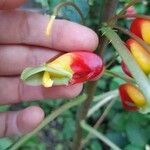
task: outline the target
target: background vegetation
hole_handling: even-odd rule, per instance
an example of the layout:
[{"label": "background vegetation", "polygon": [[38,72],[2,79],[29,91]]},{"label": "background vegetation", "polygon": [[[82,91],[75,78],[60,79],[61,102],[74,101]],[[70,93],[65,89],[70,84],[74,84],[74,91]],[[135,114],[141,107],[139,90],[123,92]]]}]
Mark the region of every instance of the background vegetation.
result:
[{"label": "background vegetation", "polygon": [[[113,104],[108,103],[99,109],[88,118],[87,121],[89,125],[94,126],[100,117],[102,121],[97,130],[99,131],[122,149],[125,150],[150,150],[150,125],[150,114],[144,115],[137,112],[130,112],[126,111],[122,108],[121,103],[118,96]],[[67,150],[71,149],[71,145],[75,133],[76,115],[79,107],[75,107],[75,108],[68,110],[46,126],[43,130],[29,140],[23,145],[21,146],[20,150]],[[102,18],[100,12],[103,7],[103,0],[72,0],[72,2],[75,2],[81,10],[85,18],[86,26],[88,26],[94,30],[99,34],[100,22],[100,18]],[[30,103],[26,102],[22,104],[18,104],[14,106],[0,106],[0,111],[13,110],[17,110],[21,108],[24,108],[30,105],[38,105],[44,109],[46,115],[50,114],[53,110],[57,109],[61,105],[69,101],[63,100],[44,100]],[[105,92],[111,91],[117,89],[120,84],[124,83],[124,81],[118,78],[104,75],[98,82],[96,89],[95,96],[99,96]],[[45,13],[50,13],[56,5],[62,2],[64,2],[67,0],[50,0],[50,2],[47,0],[37,0],[34,2],[28,2],[30,3],[23,8],[28,8],[35,9],[40,12]],[[110,148],[97,138],[93,137],[85,144],[83,149],[88,150],[105,150]],[[59,15],[59,18],[65,18],[72,21],[80,22],[80,16],[70,7],[62,9]],[[135,5],[135,10],[139,13],[150,15],[150,1],[144,2]],[[106,63],[110,62],[116,51],[109,45],[103,54],[104,59]],[[4,150],[14,142],[17,138],[6,138],[0,139],[0,150]],[[117,60],[108,68],[120,74],[123,73],[120,67],[120,59],[118,56]],[[116,12],[120,11],[126,3],[130,2],[130,0],[120,0],[118,4]],[[125,27],[129,27],[131,19],[125,19],[119,21],[120,25]],[[83,134],[83,138],[87,136],[86,130]],[[106,112],[102,120],[101,116],[104,111]],[[122,39],[126,39],[127,37],[121,34]],[[91,104],[94,105],[95,101]]]}]

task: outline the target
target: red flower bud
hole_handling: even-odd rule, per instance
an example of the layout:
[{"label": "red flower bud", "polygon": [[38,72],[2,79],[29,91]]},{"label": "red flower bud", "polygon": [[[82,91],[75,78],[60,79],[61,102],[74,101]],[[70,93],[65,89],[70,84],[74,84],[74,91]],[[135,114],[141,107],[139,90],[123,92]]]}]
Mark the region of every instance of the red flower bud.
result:
[{"label": "red flower bud", "polygon": [[124,84],[119,87],[119,91],[123,107],[128,110],[137,110],[141,108],[146,106],[146,102],[144,97],[143,95],[138,88],[133,85],[129,83],[125,83],[127,84]]},{"label": "red flower bud", "polygon": [[[129,7],[126,11],[126,15],[128,16],[136,14],[136,10],[135,10],[134,6]],[[127,17],[127,19],[133,19],[133,17]]]},{"label": "red flower bud", "polygon": [[131,33],[132,32],[141,38],[147,43],[150,44],[150,20],[141,18],[136,18],[131,24],[130,31],[131,29]]}]

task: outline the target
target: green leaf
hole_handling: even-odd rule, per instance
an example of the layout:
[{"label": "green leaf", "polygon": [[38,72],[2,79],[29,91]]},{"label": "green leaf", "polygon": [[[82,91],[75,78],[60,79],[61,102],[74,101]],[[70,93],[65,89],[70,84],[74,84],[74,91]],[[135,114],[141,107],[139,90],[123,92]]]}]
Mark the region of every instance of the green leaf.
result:
[{"label": "green leaf", "polygon": [[0,139],[0,150],[4,150],[9,147],[12,143],[12,141],[8,138],[4,138]]},{"label": "green leaf", "polygon": [[145,150],[143,148],[135,145],[127,145],[124,150],[143,150],[141,149]]},{"label": "green leaf", "polygon": [[117,145],[121,147],[124,147],[127,143],[125,138],[123,134],[123,132],[117,131],[108,130],[106,136],[113,142]]},{"label": "green leaf", "polygon": [[[113,89],[118,88],[119,85],[124,83],[125,81],[124,80],[117,77],[114,77],[112,80],[111,84],[110,85],[110,89]],[[120,66],[116,66],[114,67],[110,70],[117,74],[123,77],[124,76],[122,70]]]},{"label": "green leaf", "polygon": [[62,133],[65,139],[69,140],[73,135],[75,128],[75,120],[74,119],[70,117],[71,118],[66,118],[63,124],[63,128]]},{"label": "green leaf", "polygon": [[144,14],[146,12],[146,8],[145,5],[144,5],[140,3],[136,5],[135,6],[136,11],[140,14]]},{"label": "green leaf", "polygon": [[97,140],[92,140],[90,143],[90,150],[102,150],[102,146],[101,146],[99,141]]},{"label": "green leaf", "polygon": [[2,105],[4,106],[0,106],[0,112],[7,111],[9,110],[10,106],[11,105]]},{"label": "green leaf", "polygon": [[129,122],[126,127],[126,132],[130,142],[134,145],[144,147],[145,146],[147,142],[147,138],[145,137],[143,132],[142,131],[140,126],[138,126],[140,125],[132,122]]},{"label": "green leaf", "polygon": [[140,109],[139,112],[143,114],[147,114],[150,113],[150,106],[148,105],[146,105],[146,106]]},{"label": "green leaf", "polygon": [[[77,23],[81,22],[81,20],[80,16],[73,7],[68,6],[64,8],[63,8],[61,12],[63,14],[61,14],[63,18],[67,18],[65,19],[69,20],[76,22],[79,22]],[[86,17],[88,14],[89,10],[89,6],[87,0],[72,0],[72,2],[74,2],[80,9],[84,17]]]},{"label": "green leaf", "polygon": [[36,2],[41,4],[43,8],[44,7],[48,7],[48,0],[35,0]]},{"label": "green leaf", "polygon": [[113,129],[118,130],[116,131],[121,131],[125,129],[125,126],[128,121],[128,115],[124,113],[118,113],[114,115],[112,119],[112,121],[110,121],[109,126]]},{"label": "green leaf", "polygon": [[91,6],[93,6],[95,1],[96,0],[88,0],[88,4]]}]

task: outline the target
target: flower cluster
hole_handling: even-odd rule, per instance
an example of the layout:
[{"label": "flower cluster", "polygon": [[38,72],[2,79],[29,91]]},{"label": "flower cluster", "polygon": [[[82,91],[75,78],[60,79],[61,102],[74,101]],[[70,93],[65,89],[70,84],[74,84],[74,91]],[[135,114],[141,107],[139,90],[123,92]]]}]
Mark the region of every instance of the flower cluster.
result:
[{"label": "flower cluster", "polygon": [[[131,84],[129,83],[125,83],[119,87],[120,96],[121,98],[123,107],[128,110],[141,110],[147,108],[148,104],[147,104],[145,99],[143,95],[136,85]],[[128,39],[125,43],[130,52],[141,69],[148,77],[150,74],[150,52],[137,42],[136,40],[132,39]],[[130,31],[142,39],[145,43],[150,44],[150,20],[148,20],[140,18],[136,18],[131,24]],[[132,75],[123,61],[122,63],[122,68],[125,73],[126,74],[131,77],[132,77]]]}]

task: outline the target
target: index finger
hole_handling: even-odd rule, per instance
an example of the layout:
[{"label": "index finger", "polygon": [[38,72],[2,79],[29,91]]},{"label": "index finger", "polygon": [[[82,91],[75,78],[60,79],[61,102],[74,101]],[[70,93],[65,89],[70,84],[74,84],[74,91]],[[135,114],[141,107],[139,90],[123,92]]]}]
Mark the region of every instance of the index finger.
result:
[{"label": "index finger", "polygon": [[16,8],[23,4],[23,2],[24,4],[26,0],[1,0],[0,3],[0,9],[4,10],[5,9],[11,9]]},{"label": "index finger", "polygon": [[46,47],[58,50],[69,51],[82,50],[91,51],[95,49],[97,47],[98,43],[98,38],[95,32],[88,28],[79,24],[64,20],[56,20],[52,29],[52,32],[50,36],[46,36],[45,34],[45,30],[47,26],[49,19],[49,17],[34,13],[29,12],[13,11],[0,11],[0,21],[1,19],[0,28],[0,44],[25,44]]}]

